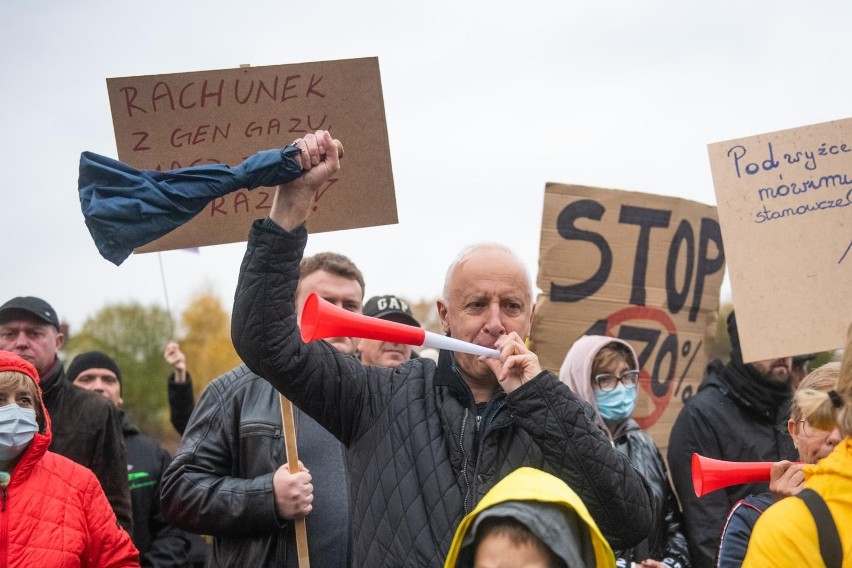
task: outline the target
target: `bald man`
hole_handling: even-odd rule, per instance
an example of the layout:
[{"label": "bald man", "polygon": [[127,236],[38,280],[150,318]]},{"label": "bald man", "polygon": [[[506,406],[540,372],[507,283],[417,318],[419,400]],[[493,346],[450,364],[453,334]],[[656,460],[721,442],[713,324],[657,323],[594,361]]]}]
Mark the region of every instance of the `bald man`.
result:
[{"label": "bald man", "polygon": [[308,239],[304,223],[311,211],[314,194],[341,166],[329,133],[321,131],[297,141],[305,169],[300,179],[278,187],[269,218],[255,223],[252,228],[235,298],[232,326],[233,342],[244,362],[347,446],[354,541],[353,564],[357,566],[442,566],[458,523],[490,488],[516,468],[529,466],[551,472],[578,492],[613,548],[632,546],[647,536],[652,522],[647,488],[626,457],[615,451],[585,411],[585,404],[551,373],[542,370],[535,355],[524,346],[533,313],[532,286],[524,265],[505,246],[488,244],[465,250],[450,267],[438,309],[443,329],[449,336],[499,350],[500,358],[483,358],[442,350],[437,364],[429,359],[414,359],[393,369],[363,365],[322,341],[303,343],[296,324],[294,298],[299,277],[299,262]]}]

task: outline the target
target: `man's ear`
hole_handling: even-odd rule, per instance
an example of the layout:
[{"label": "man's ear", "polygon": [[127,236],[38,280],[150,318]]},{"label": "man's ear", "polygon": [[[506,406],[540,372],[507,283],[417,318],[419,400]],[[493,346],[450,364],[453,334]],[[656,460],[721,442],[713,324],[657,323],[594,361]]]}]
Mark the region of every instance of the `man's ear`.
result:
[{"label": "man's ear", "polygon": [[55,339],[56,345],[56,350],[60,352],[63,347],[65,342],[65,337],[63,333],[59,332],[58,331]]},{"label": "man's ear", "polygon": [[447,306],[442,299],[438,299],[436,303],[439,317],[441,322],[442,329],[445,334],[450,331],[449,322],[447,317],[448,313],[448,309]]},{"label": "man's ear", "polygon": [[526,344],[528,345],[534,316],[536,311],[537,305],[536,303],[533,303],[531,309],[528,328],[526,331],[526,337],[523,338]]}]

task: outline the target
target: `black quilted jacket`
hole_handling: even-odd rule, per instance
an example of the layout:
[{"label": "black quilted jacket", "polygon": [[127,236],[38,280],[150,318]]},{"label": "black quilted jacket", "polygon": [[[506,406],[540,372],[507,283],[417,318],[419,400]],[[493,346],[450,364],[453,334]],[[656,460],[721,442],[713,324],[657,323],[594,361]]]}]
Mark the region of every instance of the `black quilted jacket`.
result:
[{"label": "black quilted jacket", "polygon": [[290,233],[261,226],[259,221],[251,231],[236,293],[232,325],[233,344],[246,364],[346,444],[353,520],[355,566],[442,566],[459,521],[496,482],[520,466],[531,466],[559,476],[580,495],[613,548],[628,548],[648,536],[653,522],[647,487],[626,457],[614,450],[584,409],[585,404],[552,374],[544,372],[508,395],[498,392],[478,422],[472,394],[456,369],[452,353],[442,352],[438,365],[427,359],[415,359],[395,369],[364,367],[322,341],[302,343],[293,309],[299,262],[308,236],[303,226]]}]

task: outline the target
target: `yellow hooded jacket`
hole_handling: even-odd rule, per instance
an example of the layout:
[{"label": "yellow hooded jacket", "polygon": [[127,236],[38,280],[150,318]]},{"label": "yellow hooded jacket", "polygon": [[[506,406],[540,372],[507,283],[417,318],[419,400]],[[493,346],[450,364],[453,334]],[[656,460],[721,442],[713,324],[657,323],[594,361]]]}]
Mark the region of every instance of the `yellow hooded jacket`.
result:
[{"label": "yellow hooded jacket", "polygon": [[[775,503],[760,516],[753,530],[744,562],[743,568],[757,568],[781,566],[824,566],[820,550],[815,520],[804,502],[799,498],[787,497]],[[843,556],[842,568],[852,567],[852,541],[850,529],[852,525],[852,438],[846,436],[831,454],[817,463],[804,467],[805,486],[814,490],[824,499],[831,513],[840,536]]]},{"label": "yellow hooded jacket", "polygon": [[[527,467],[523,467],[514,471],[494,486],[481,500],[473,511],[464,517],[457,529],[445,563],[445,568],[456,568],[465,536],[477,517],[484,511],[497,505],[509,502],[520,502],[552,504],[563,508],[588,529],[595,561],[590,565],[599,568],[615,568],[615,560],[613,552],[583,503],[575,492],[563,481],[545,472]],[[549,547],[554,543],[544,541]]]}]

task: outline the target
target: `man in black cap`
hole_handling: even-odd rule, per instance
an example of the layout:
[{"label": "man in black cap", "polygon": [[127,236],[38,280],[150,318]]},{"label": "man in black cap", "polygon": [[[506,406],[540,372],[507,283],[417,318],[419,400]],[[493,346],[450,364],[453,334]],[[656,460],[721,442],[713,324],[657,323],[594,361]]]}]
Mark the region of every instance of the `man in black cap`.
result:
[{"label": "man in black cap", "polygon": [[161,477],[171,461],[169,454],[152,438],[141,433],[121,408],[123,401],[121,396],[122,380],[121,371],[114,360],[103,352],[92,351],[79,354],[68,366],[66,376],[76,386],[103,396],[118,408],[122,419],[122,428],[126,446],[127,474],[131,492],[133,519],[132,541],[139,550],[142,566],[173,567],[183,567],[187,565],[187,554],[190,544],[188,535],[182,531],[169,525],[164,519],[161,511],[159,494]]},{"label": "man in black cap", "polygon": [[51,417],[53,438],[49,449],[70,459],[92,470],[98,478],[120,524],[130,533],[132,526],[130,497],[120,417],[115,407],[102,397],[75,387],[65,379],[65,373],[58,354],[64,344],[65,337],[61,332],[56,311],[44,300],[34,297],[16,297],[0,306],[0,349],[12,352],[32,363],[40,375],[44,403]]},{"label": "man in black cap", "polygon": [[798,455],[791,438],[787,433],[787,422],[792,392],[790,386],[791,357],[744,363],[735,316],[732,311],[728,318],[728,330],[731,341],[730,361],[724,365],[716,359],[708,365],[709,372],[696,394],[685,403],[676,420],[671,432],[667,454],[673,482],[682,506],[693,568],[713,568],[721,532],[729,511],[740,500],[751,494],[769,491],[768,481],[736,485],[697,498],[693,487],[691,463],[693,453],[727,462],[777,462],[783,460],[798,461]]},{"label": "man in black cap", "polygon": [[[411,358],[413,348],[409,345],[370,339],[361,339],[359,343],[359,350],[361,363],[367,365],[375,365],[395,368]],[[414,326],[421,327],[418,321],[413,317],[410,307],[404,300],[392,295],[370,297],[364,306],[363,315]]]}]

